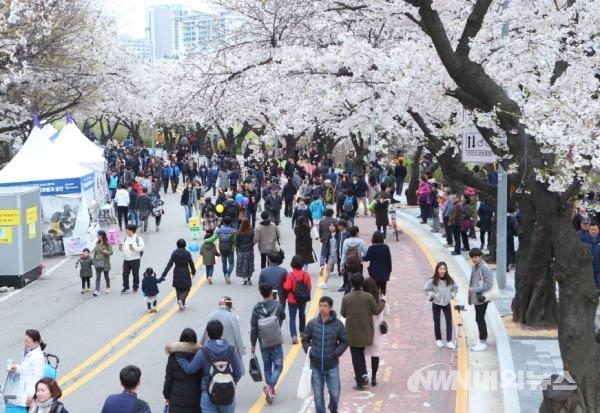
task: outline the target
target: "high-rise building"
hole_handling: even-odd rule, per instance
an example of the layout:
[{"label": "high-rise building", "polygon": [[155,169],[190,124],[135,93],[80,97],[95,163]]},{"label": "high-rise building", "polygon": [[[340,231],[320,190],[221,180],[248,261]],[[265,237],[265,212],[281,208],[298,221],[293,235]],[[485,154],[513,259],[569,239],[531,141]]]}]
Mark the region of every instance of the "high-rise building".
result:
[{"label": "high-rise building", "polygon": [[217,48],[220,41],[226,36],[228,31],[239,19],[230,13],[208,5],[202,10],[182,7],[181,5],[159,5],[148,9],[146,13],[146,35],[151,46],[152,61],[168,58],[182,58],[191,57],[194,53],[211,51]]},{"label": "high-rise building", "polygon": [[151,46],[149,41],[145,38],[138,38],[128,35],[120,35],[119,38],[119,43],[130,53],[138,56],[142,59],[146,61],[152,61],[151,50]]}]

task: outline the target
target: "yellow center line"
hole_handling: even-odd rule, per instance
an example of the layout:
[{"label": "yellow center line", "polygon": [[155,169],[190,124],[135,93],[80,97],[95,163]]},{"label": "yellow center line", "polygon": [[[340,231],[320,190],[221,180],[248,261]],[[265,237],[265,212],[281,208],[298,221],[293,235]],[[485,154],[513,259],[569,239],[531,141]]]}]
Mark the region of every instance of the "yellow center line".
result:
[{"label": "yellow center line", "polygon": [[[165,313],[158,316],[151,314],[145,314],[99,350],[74,369],[57,380],[63,389],[62,393],[64,398],[72,393],[97,375],[123,356],[161,326],[178,311],[178,305],[172,305],[170,309]],[[114,350],[116,346],[130,336],[143,325],[152,322],[142,332],[129,342],[122,348],[100,363],[95,367],[80,377],[77,377],[85,370],[92,366],[99,360],[105,357],[109,353]],[[173,289],[160,303],[157,307],[160,311],[165,307],[169,306],[169,302],[175,298],[175,292]],[[200,281],[193,285],[190,291],[189,298],[193,297],[207,279],[202,275]],[[202,260],[200,258],[196,263],[196,268],[200,268]],[[69,381],[75,381],[69,385]]]},{"label": "yellow center line", "polygon": [[[282,372],[279,378],[278,383],[275,387],[278,388],[287,374],[298,354],[302,348],[302,344],[292,345],[288,353],[284,359],[284,363]],[[311,304],[306,315],[307,320],[311,319],[317,314],[319,306],[319,301],[322,295],[323,290],[321,288],[317,288],[315,293],[311,300]],[[259,397],[247,413],[260,413],[265,406],[266,401],[263,395]]]}]

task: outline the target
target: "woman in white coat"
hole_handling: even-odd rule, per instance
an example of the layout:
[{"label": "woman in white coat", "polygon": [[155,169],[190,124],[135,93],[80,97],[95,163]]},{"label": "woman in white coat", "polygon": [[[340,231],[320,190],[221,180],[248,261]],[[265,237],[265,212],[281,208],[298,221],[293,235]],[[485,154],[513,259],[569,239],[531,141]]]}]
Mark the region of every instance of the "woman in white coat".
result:
[{"label": "woman in white coat", "polygon": [[[379,365],[380,356],[383,351],[384,339],[384,335],[381,333],[380,326],[386,316],[390,316],[390,310],[389,305],[386,301],[384,309],[379,315],[373,315],[374,334],[373,343],[371,346],[365,348],[365,355],[371,357],[371,368],[372,372],[371,377],[371,385],[376,387],[377,383],[376,377]],[[373,295],[377,303],[384,299],[374,279],[367,277],[364,282],[363,287],[363,291],[367,292]]]},{"label": "woman in white coat", "polygon": [[38,381],[44,376],[44,368],[45,362],[43,350],[46,345],[42,342],[40,333],[36,330],[30,329],[25,331],[24,344],[24,357],[22,363],[18,365],[11,365],[10,370],[19,374],[19,385],[16,399],[6,408],[6,413],[18,413],[27,411],[27,407],[31,405],[34,396],[36,391],[35,386]]}]

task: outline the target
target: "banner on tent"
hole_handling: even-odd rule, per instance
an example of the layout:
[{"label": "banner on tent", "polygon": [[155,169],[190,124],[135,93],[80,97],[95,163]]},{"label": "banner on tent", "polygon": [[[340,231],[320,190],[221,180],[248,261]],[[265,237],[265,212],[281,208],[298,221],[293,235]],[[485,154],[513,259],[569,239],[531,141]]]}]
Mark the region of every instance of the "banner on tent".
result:
[{"label": "banner on tent", "polygon": [[94,174],[92,173],[80,178],[61,179],[45,181],[32,181],[8,183],[0,183],[0,187],[27,187],[36,186],[40,187],[41,196],[56,195],[78,194],[94,186]]}]

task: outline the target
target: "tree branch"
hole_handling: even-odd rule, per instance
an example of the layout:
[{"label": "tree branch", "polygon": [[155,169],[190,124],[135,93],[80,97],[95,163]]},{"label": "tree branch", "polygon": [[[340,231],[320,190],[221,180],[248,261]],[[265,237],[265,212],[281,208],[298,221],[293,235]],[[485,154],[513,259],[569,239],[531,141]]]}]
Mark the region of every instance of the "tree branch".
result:
[{"label": "tree branch", "polygon": [[464,58],[468,57],[470,50],[470,43],[471,39],[475,38],[478,33],[481,29],[486,14],[491,4],[491,0],[477,0],[468,18],[457,46],[456,53],[460,56]]}]

